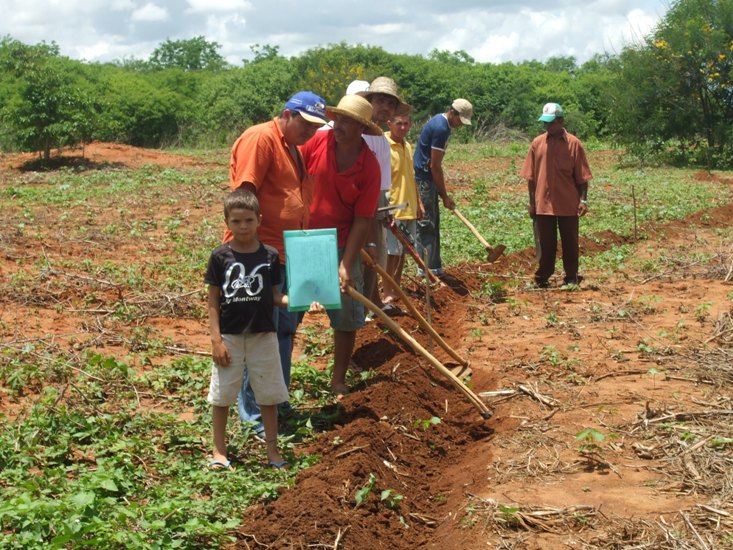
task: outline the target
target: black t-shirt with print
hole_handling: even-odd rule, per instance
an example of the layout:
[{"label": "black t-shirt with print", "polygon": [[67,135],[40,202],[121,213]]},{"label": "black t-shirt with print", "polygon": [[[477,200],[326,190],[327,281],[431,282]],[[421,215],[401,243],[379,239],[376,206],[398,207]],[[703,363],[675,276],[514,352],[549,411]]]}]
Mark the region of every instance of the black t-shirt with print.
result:
[{"label": "black t-shirt with print", "polygon": [[220,307],[220,329],[222,334],[239,334],[243,332],[275,332],[273,313],[272,287],[281,283],[278,251],[272,247],[261,243],[257,252],[247,253],[236,252],[227,244],[218,247],[211,253],[204,281],[209,285],[217,286],[221,290]]}]

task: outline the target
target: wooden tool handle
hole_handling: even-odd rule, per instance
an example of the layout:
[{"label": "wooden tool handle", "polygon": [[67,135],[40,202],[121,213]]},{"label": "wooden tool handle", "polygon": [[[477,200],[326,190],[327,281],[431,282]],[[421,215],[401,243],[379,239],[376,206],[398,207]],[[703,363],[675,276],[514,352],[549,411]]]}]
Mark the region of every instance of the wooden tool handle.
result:
[{"label": "wooden tool handle", "polygon": [[459,389],[479,411],[484,420],[491,417],[492,413],[485,404],[448,369],[426,350],[413,338],[408,334],[395,322],[390,318],[378,307],[352,287],[347,287],[345,293],[371,311],[376,315],[392,330],[414,349],[419,354],[426,358],[436,369],[447,377],[455,387]]},{"label": "wooden tool handle", "polygon": [[399,228],[395,227],[394,225],[390,225],[389,228],[395,236],[401,243],[418,265],[423,271],[430,281],[434,283],[440,283],[440,281],[436,275],[426,266],[423,260]]},{"label": "wooden tool handle", "polygon": [[483,237],[468,219],[456,209],[451,210],[468,228],[484,247],[488,249],[492,248],[491,246]]},{"label": "wooden tool handle", "polygon": [[451,348],[440,335],[417,310],[408,297],[391,276],[380,265],[373,261],[367,252],[362,249],[361,251],[362,261],[369,267],[375,271],[394,288],[403,303],[411,313],[413,317],[424,330],[429,333],[446,352],[461,365],[468,367],[469,363],[458,355],[456,351]]}]

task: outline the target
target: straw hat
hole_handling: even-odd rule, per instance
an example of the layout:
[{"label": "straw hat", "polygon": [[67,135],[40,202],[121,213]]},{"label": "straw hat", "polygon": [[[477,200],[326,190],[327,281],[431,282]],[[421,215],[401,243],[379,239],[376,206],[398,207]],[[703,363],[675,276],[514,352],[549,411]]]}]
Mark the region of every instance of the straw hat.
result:
[{"label": "straw hat", "polygon": [[411,106],[403,101],[400,96],[397,85],[393,79],[381,75],[373,80],[366,91],[357,92],[357,94],[369,100],[371,95],[376,94],[384,94],[393,97],[398,100],[398,105],[395,111],[395,115],[405,115],[411,110]]},{"label": "straw hat", "polygon": [[342,115],[357,121],[365,126],[364,134],[371,135],[383,135],[383,131],[375,124],[371,121],[372,113],[372,107],[369,101],[358,95],[344,95],[341,99],[336,107],[326,107],[326,115],[333,119],[335,114]]}]

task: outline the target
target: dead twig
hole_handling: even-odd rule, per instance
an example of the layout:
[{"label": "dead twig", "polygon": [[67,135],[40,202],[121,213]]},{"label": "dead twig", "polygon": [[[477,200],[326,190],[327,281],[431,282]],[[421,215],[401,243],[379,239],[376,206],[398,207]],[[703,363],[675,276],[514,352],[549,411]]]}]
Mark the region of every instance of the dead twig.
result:
[{"label": "dead twig", "polygon": [[649,370],[634,369],[628,370],[613,372],[606,373],[602,375],[595,378],[595,381],[599,381],[611,377],[616,377],[641,374],[641,375],[646,374]]},{"label": "dead twig", "polygon": [[692,532],[699,543],[704,550],[708,550],[709,547],[702,538],[690,520],[684,512],[679,512],[684,521],[686,525]]},{"label": "dead twig", "polygon": [[697,506],[702,509],[711,513],[712,513],[725,517],[729,517],[732,515],[727,512],[726,511],[717,509],[707,505],[702,504],[698,504]]},{"label": "dead twig", "polygon": [[712,336],[707,339],[706,339],[704,343],[709,343],[714,340],[728,334],[733,333],[733,327],[732,327],[725,330],[718,332]]},{"label": "dead twig", "polygon": [[676,376],[666,374],[666,378],[670,380],[683,381],[704,384],[713,385],[716,383],[711,380],[698,378],[699,379],[695,379],[686,377]]},{"label": "dead twig", "polygon": [[429,527],[436,527],[438,524],[438,520],[429,516],[423,514],[413,513],[409,513],[408,516],[420,522]]},{"label": "dead twig", "polygon": [[668,421],[683,421],[690,420],[702,417],[715,416],[724,416],[733,415],[733,410],[713,410],[709,411],[687,412],[681,412],[650,419],[643,419],[641,423],[646,423],[650,424]]},{"label": "dead twig", "polygon": [[691,453],[704,446],[711,440],[715,438],[715,435],[710,435],[684,450],[682,454],[687,454]]},{"label": "dead twig", "polygon": [[370,445],[363,445],[361,446],[355,447],[341,452],[335,455],[335,458],[339,458],[362,449],[370,447]]},{"label": "dead twig", "polygon": [[540,393],[538,389],[530,384],[521,384],[517,386],[522,392],[533,398],[543,404],[550,407],[556,407],[559,403],[556,399],[544,395]]},{"label": "dead twig", "polygon": [[116,288],[120,287],[121,285],[115,282],[88,276],[75,273],[66,272],[58,270],[53,268],[49,268],[49,274],[61,276],[72,279],[77,279],[85,281],[97,283],[102,285],[109,286]]},{"label": "dead twig", "polygon": [[517,395],[518,391],[511,389],[505,389],[503,390],[490,391],[480,392],[478,395],[481,397],[492,397],[509,396],[513,396]]},{"label": "dead twig", "polygon": [[351,526],[346,526],[343,531],[339,528],[333,547],[333,550],[338,550],[339,544],[342,537],[347,532],[350,527]]}]

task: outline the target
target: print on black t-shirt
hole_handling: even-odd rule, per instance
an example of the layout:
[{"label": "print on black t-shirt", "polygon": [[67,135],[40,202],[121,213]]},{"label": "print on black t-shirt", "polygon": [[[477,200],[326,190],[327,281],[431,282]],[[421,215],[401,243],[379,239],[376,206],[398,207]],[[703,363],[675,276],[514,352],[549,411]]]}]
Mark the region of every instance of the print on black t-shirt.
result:
[{"label": "print on black t-shirt", "polygon": [[219,287],[221,291],[220,312],[221,334],[239,334],[243,332],[275,332],[273,312],[272,286],[281,283],[278,252],[272,247],[262,244],[256,252],[244,253],[233,251],[229,245],[225,244],[214,250],[210,257],[205,279],[207,284]]}]

